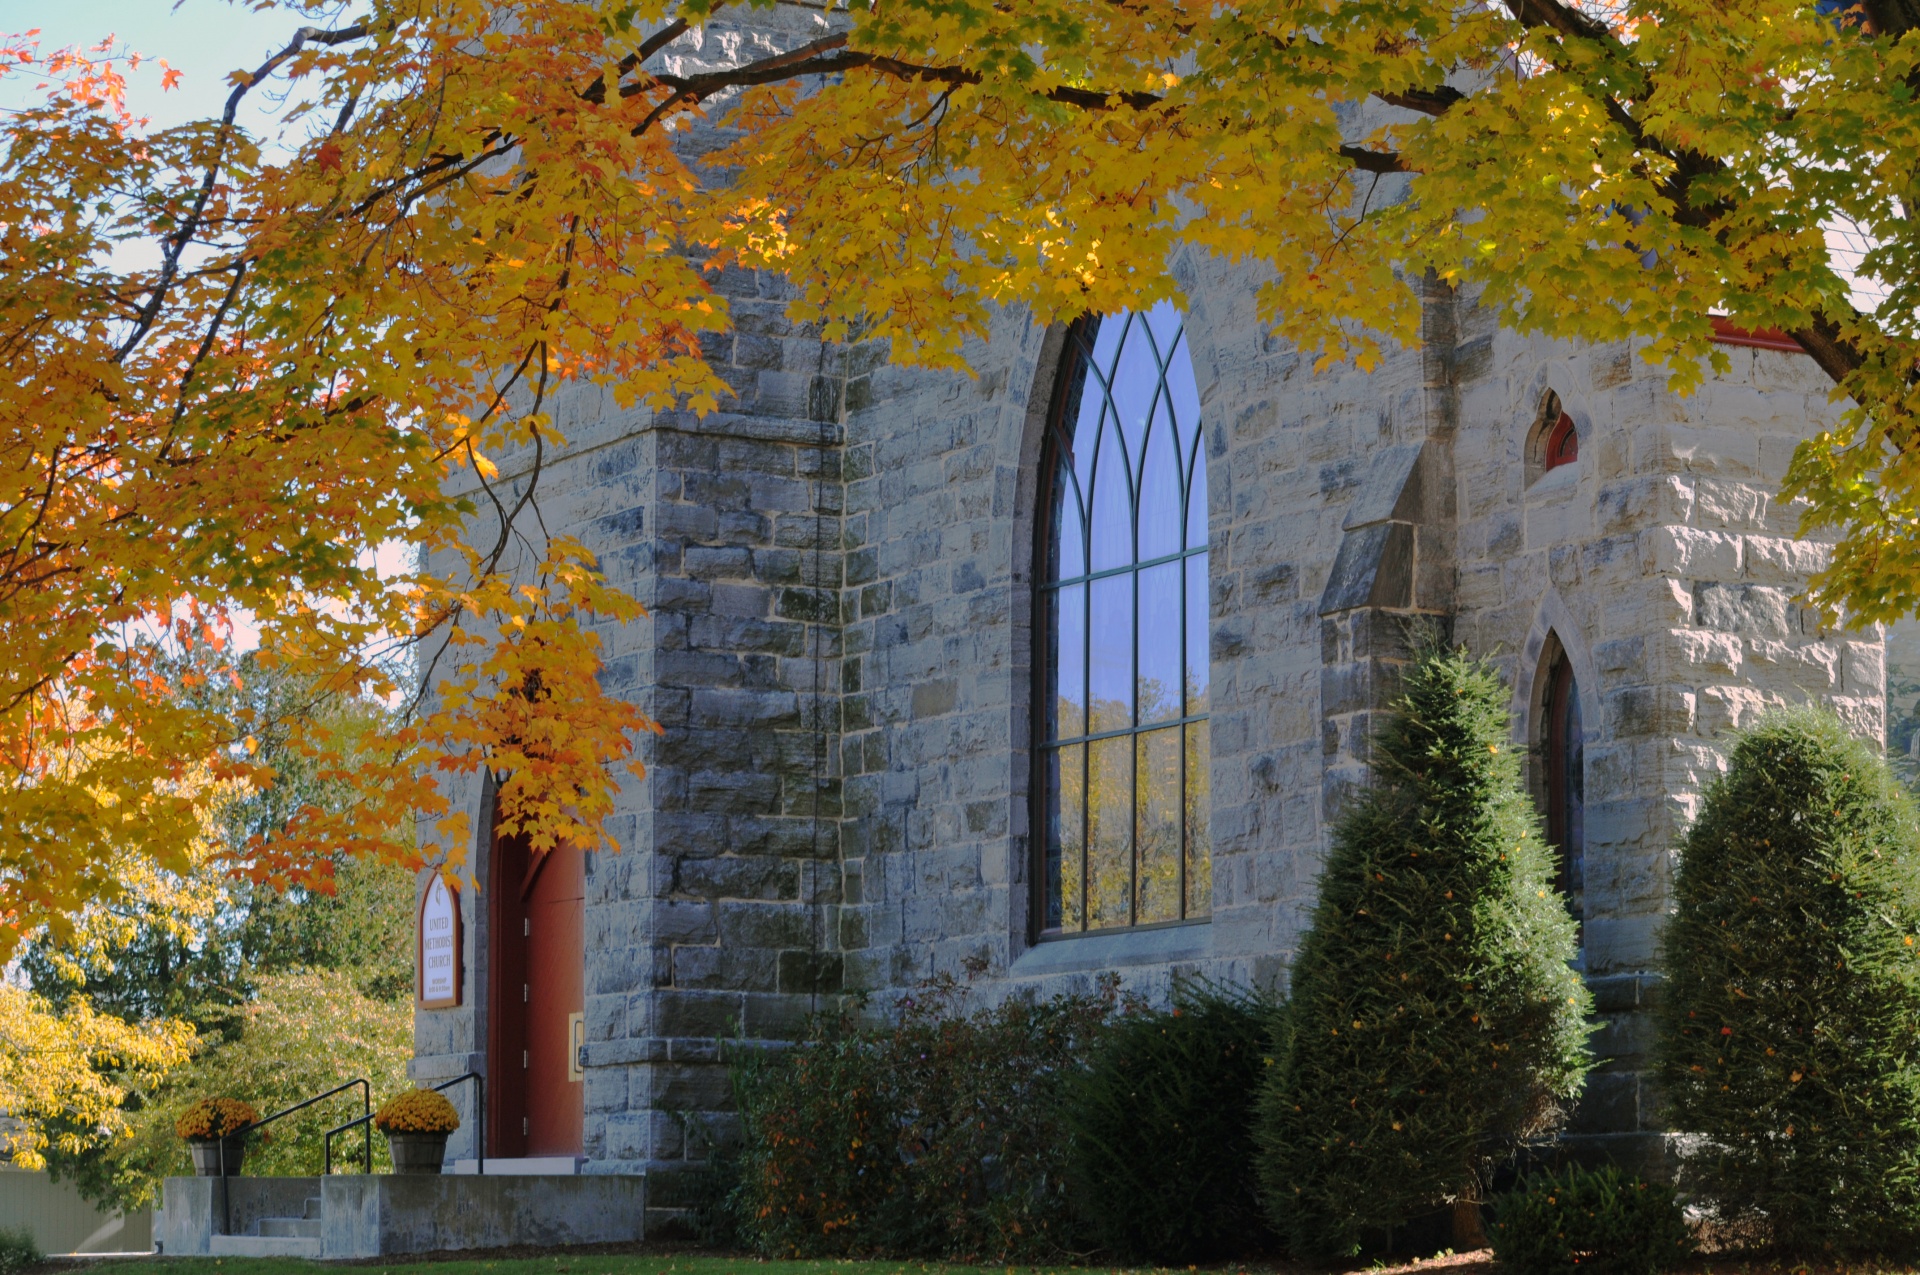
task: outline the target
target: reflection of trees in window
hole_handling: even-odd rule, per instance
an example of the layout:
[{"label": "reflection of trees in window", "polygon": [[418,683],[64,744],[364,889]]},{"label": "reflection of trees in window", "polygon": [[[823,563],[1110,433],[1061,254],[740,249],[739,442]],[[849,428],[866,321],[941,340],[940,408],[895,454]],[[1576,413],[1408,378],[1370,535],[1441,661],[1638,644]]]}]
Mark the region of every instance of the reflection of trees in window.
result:
[{"label": "reflection of trees in window", "polygon": [[1211,901],[1208,783],[1207,498],[1197,393],[1178,311],[1164,303],[1145,315],[1120,315],[1076,325],[1070,338],[1062,394],[1043,449],[1042,475],[1049,498],[1041,533],[1036,620],[1043,638],[1037,685],[1044,930],[1071,932],[1205,917]]}]

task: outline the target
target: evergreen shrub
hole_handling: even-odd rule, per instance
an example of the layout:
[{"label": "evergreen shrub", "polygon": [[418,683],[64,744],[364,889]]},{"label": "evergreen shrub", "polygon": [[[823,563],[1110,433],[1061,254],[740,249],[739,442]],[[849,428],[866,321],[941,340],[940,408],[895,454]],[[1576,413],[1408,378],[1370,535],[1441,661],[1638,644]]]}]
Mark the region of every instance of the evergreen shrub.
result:
[{"label": "evergreen shrub", "polygon": [[1519,1189],[1494,1198],[1487,1232],[1497,1264],[1520,1275],[1652,1275],[1678,1266],[1694,1254],[1694,1238],[1670,1186],[1650,1183],[1609,1166],[1592,1172],[1571,1167],[1561,1174],[1544,1174],[1525,1181]]},{"label": "evergreen shrub", "polygon": [[1665,994],[1656,1010],[1656,1060],[1671,1127],[1704,1137],[1682,1164],[1683,1185],[1730,1234],[1755,1234],[1794,1252],[1910,1253],[1920,1241],[1920,885],[1914,808],[1870,745],[1854,739],[1831,714],[1799,709],[1770,715],[1735,741],[1727,774],[1710,787],[1685,843],[1673,891],[1676,908],[1664,934]]},{"label": "evergreen shrub", "polygon": [[1064,1090],[1084,1062],[1093,1038],[1114,1011],[1113,994],[1014,1001],[972,1015],[953,1014],[954,989],[938,988],[904,1003],[895,1025],[863,1029],[844,1019],[821,1019],[799,1045],[736,1059],[733,1075],[743,1134],[733,1214],[750,1246],[770,1256],[816,1257],[883,1254],[1003,1262],[1047,1261],[1071,1253],[1079,1242],[1067,1192]]},{"label": "evergreen shrub", "polygon": [[1253,1105],[1268,1054],[1266,1041],[1277,1006],[1240,991],[1203,984],[1177,986],[1170,1010],[1124,1013],[1100,1035],[1089,1064],[1069,1089],[1066,1122],[1071,1134],[1074,1196],[1097,1241],[1124,1258],[1186,1265],[1259,1248],[1269,1236],[1259,1205],[1253,1166]]},{"label": "evergreen shrub", "polygon": [[1451,1201],[1478,1199],[1488,1157],[1552,1128],[1586,1072],[1589,997],[1569,962],[1577,955],[1574,924],[1554,886],[1554,863],[1521,778],[1521,756],[1510,740],[1507,690],[1493,668],[1460,652],[1428,646],[1406,667],[1394,714],[1373,743],[1373,781],[1338,822],[1312,920],[1293,970],[1285,1038],[1261,1092],[1259,1170],[1270,1216],[1301,1258],[1343,1257]]}]

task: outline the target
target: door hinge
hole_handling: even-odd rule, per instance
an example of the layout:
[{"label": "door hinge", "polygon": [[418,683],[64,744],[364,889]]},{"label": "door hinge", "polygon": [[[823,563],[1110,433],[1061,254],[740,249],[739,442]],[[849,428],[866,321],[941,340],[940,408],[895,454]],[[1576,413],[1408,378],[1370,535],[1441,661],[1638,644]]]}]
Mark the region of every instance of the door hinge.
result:
[{"label": "door hinge", "polygon": [[529,1051],[523,1049],[523,1069],[530,1067],[529,1056]]},{"label": "door hinge", "polygon": [[529,984],[523,983],[523,1004],[529,1002],[530,996]]},{"label": "door hinge", "polygon": [[530,936],[530,918],[523,918],[523,937]]},{"label": "door hinge", "polygon": [[523,1123],[523,1136],[527,1136],[529,1133],[529,1120],[527,1117],[523,1117],[522,1125]]}]

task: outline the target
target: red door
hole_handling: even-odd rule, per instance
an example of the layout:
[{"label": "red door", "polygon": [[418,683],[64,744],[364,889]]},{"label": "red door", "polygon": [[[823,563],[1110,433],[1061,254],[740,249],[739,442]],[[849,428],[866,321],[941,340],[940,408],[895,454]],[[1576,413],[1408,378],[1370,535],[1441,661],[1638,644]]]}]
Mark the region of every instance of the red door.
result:
[{"label": "red door", "polygon": [[584,1039],[584,852],[570,847],[534,855],[522,836],[499,840],[495,848],[489,1072],[489,1154],[504,1157],[578,1155],[583,1147],[584,1084],[577,1056]]}]

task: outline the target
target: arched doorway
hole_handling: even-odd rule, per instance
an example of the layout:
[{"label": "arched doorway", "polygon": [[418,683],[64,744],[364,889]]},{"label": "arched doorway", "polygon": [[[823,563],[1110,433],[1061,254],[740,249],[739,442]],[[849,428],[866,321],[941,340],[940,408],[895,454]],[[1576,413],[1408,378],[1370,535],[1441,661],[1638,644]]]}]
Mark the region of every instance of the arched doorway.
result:
[{"label": "arched doorway", "polygon": [[1578,685],[1571,661],[1557,640],[1549,643],[1540,715],[1540,753],[1548,840],[1556,850],[1558,885],[1578,926],[1584,922],[1584,733]]},{"label": "arched doorway", "polygon": [[491,924],[488,1064],[488,1156],[506,1158],[579,1155],[583,1147],[584,1083],[580,1054],[584,1041],[584,851],[570,845],[535,854],[525,836],[495,837],[488,891]]}]

